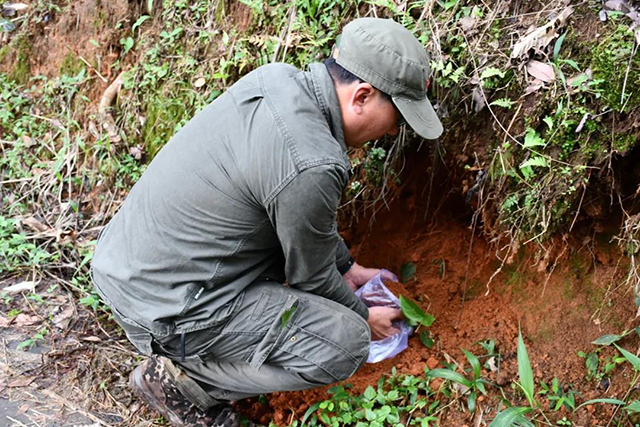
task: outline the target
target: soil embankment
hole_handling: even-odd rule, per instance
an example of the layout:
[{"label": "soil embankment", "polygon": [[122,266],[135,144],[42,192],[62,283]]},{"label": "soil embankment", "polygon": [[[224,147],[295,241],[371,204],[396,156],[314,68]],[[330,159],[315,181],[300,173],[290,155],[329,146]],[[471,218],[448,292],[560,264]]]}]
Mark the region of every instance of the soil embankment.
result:
[{"label": "soil embankment", "polygon": [[[424,164],[429,161],[425,152],[409,154],[404,183],[399,190],[399,196],[385,209],[378,210],[373,222],[364,219],[344,233],[351,240],[353,256],[363,265],[388,268],[398,273],[402,265],[411,261],[416,267],[416,275],[405,283],[386,283],[392,291],[412,298],[437,319],[430,330],[435,343],[432,349],[426,348],[415,333],[410,339],[408,349],[391,360],[366,365],[345,383],[354,385],[354,392],[362,393],[368,385],[375,386],[381,376],[389,375],[394,366],[399,373],[421,376],[427,368],[443,367],[442,362],[465,364],[464,349],[478,355],[487,354],[477,342],[492,340],[499,355],[496,370],[484,369],[483,377],[500,386],[514,403],[523,398],[509,385],[518,380],[516,345],[519,324],[525,338],[536,382],[550,384],[554,378],[579,393],[581,403],[590,399],[624,395],[630,381],[630,369],[619,369],[607,382],[589,378],[584,359],[578,353],[588,354],[597,348],[590,343],[603,334],[616,334],[632,327],[635,309],[632,292],[623,285],[627,269],[610,237],[605,235],[577,236],[556,242],[546,257],[528,248],[522,248],[514,258],[500,268],[499,252],[474,230],[472,211],[462,198],[451,191],[453,184],[437,176],[431,197],[426,194],[431,183],[421,178]],[[272,419],[281,426],[301,417],[311,404],[327,398],[327,388],[323,389],[270,395],[266,406],[256,401],[247,402],[241,406],[259,421],[267,422]],[[591,406],[571,418],[580,425],[600,425],[608,421],[614,408]],[[440,422],[444,426],[472,425],[473,415],[455,405],[443,412]],[[496,407],[501,397],[497,388],[489,388],[489,397],[479,403],[480,407]],[[604,361],[611,353],[603,350],[599,357]],[[636,345],[637,336],[622,343]],[[436,389],[443,382],[434,379],[431,385]],[[566,411],[561,410],[551,416],[567,416]],[[431,207],[426,211],[429,198]]]}]

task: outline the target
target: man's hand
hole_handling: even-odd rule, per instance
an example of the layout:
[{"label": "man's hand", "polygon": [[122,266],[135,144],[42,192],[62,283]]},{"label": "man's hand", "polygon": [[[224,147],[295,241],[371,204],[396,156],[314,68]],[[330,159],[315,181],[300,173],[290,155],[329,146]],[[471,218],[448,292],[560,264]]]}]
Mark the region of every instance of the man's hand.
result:
[{"label": "man's hand", "polygon": [[401,319],[402,315],[401,310],[388,307],[369,307],[369,316],[367,322],[371,330],[371,340],[374,341],[380,340],[396,334],[400,331],[392,326],[392,321],[396,319]]},{"label": "man's hand", "polygon": [[[363,267],[355,262],[343,277],[345,281],[354,292],[360,287],[367,283],[374,276],[382,271],[379,269]],[[384,280],[397,281],[397,278],[391,273],[387,271],[383,271],[382,278]]]}]

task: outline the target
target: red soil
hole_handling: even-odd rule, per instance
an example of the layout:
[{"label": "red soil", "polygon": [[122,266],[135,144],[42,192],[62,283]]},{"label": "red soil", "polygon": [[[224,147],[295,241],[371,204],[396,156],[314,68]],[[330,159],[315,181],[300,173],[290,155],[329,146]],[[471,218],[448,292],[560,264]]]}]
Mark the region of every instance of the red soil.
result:
[{"label": "red soil", "polygon": [[[555,377],[579,391],[578,403],[594,398],[607,397],[622,398],[630,381],[630,368],[619,367],[608,390],[603,390],[595,381],[587,381],[584,360],[577,355],[578,351],[590,352],[596,348],[589,342],[606,333],[619,333],[633,326],[635,307],[632,294],[623,284],[626,266],[618,265],[612,244],[598,244],[595,238],[569,243],[557,242],[557,246],[568,244],[551,275],[555,254],[545,269],[536,264],[533,249],[523,248],[513,265],[506,265],[487,287],[489,280],[501,263],[492,248],[476,233],[471,250],[472,233],[467,206],[448,201],[440,212],[460,213],[458,219],[450,214],[425,215],[425,196],[420,197],[425,181],[409,177],[389,211],[379,211],[371,228],[367,220],[343,234],[350,236],[354,256],[362,265],[387,268],[399,273],[401,264],[411,261],[417,266],[416,276],[404,284],[388,283],[389,288],[396,294],[402,294],[420,302],[424,309],[437,319],[430,329],[436,343],[432,349],[425,348],[415,334],[409,341],[409,348],[391,360],[365,366],[347,381],[359,393],[396,367],[399,373],[422,375],[426,364],[431,368],[449,356],[464,366],[465,359],[461,348],[479,355],[485,353],[476,341],[493,339],[502,358],[498,373],[484,372],[483,376],[501,386],[513,404],[522,398],[509,386],[517,377],[516,343],[519,323],[528,348],[536,382],[549,382]],[[287,425],[292,419],[302,417],[311,404],[327,398],[326,388],[299,392],[275,393],[268,396],[268,407],[253,400],[244,401],[239,407],[257,421],[267,424],[272,420],[279,425]],[[612,405],[597,405],[572,415],[561,412],[550,416],[566,416],[581,425],[600,425],[595,421],[608,421],[613,411]],[[453,406],[441,415],[440,426],[457,426],[473,423],[469,413]],[[480,403],[492,418],[499,403],[497,388],[492,388],[489,398]],[[638,344],[635,336],[621,342],[629,349]],[[612,350],[601,352],[601,360]],[[408,165],[407,170],[417,170]]]}]

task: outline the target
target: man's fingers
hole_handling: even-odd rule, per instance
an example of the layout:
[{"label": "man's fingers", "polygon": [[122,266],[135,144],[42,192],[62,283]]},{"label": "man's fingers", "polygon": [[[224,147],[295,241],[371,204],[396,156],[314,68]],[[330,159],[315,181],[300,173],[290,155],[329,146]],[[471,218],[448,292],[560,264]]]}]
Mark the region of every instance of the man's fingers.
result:
[{"label": "man's fingers", "polygon": [[402,319],[403,317],[402,313],[400,309],[395,309],[393,313],[393,315],[392,319]]}]

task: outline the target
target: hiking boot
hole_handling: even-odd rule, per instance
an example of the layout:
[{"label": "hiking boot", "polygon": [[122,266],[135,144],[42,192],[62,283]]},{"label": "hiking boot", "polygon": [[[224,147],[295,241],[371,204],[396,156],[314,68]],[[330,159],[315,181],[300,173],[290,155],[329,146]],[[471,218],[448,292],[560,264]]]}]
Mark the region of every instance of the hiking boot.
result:
[{"label": "hiking boot", "polygon": [[165,417],[173,426],[180,427],[240,427],[240,417],[231,406],[224,404],[214,406],[205,411],[199,409],[179,391],[175,381],[160,358],[153,356],[132,371],[130,377],[130,385],[136,395]]}]

